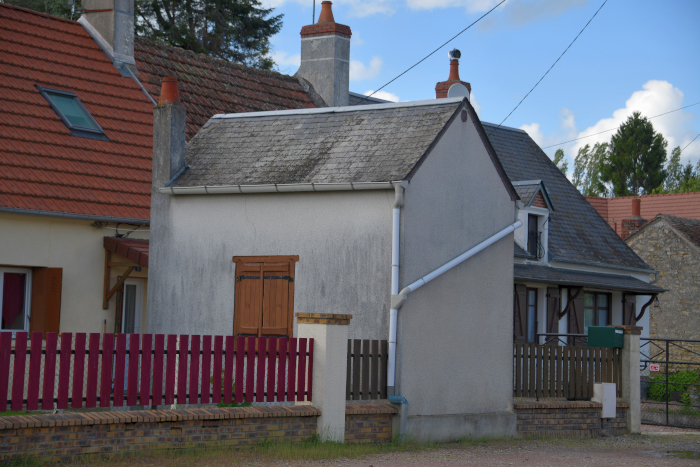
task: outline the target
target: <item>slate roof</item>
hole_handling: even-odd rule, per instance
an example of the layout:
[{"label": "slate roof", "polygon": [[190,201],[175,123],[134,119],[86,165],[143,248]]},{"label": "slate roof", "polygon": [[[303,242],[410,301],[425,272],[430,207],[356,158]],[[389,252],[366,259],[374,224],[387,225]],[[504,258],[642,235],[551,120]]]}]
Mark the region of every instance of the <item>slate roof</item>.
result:
[{"label": "slate roof", "polygon": [[425,101],[420,103],[380,105],[323,109],[213,117],[187,145],[186,159],[189,168],[171,184],[175,187],[272,184],[373,182],[403,180],[412,171],[463,103],[458,99],[447,99],[440,101]]},{"label": "slate roof", "polygon": [[187,139],[191,139],[204,124],[214,115],[218,114],[306,108],[316,107],[297,79],[293,77],[270,71],[263,71],[199,54],[176,47],[153,42],[146,39],[136,37],[134,48],[134,54],[140,81],[157,102],[160,94],[162,77],[177,77],[181,101],[187,112]]},{"label": "slate roof", "polygon": [[560,286],[573,286],[599,288],[610,290],[618,290],[643,294],[650,293],[659,293],[667,290],[662,288],[625,275],[605,274],[579,271],[528,264],[514,264],[514,282],[521,282],[529,281],[548,284],[554,284]]},{"label": "slate roof", "polygon": [[664,220],[688,241],[700,249],[700,219],[686,218],[664,214],[658,214],[654,219],[646,224],[638,231],[627,239],[628,241],[635,237],[645,230],[649,226],[654,223]]},{"label": "slate roof", "polygon": [[556,210],[551,212],[548,225],[549,233],[548,241],[550,260],[554,261],[608,265],[618,267],[651,270],[649,266],[633,252],[607,224],[599,214],[585,199],[527,133],[521,130],[484,123],[484,128],[509,179],[513,182],[528,180],[541,180],[546,185],[548,194]]},{"label": "slate roof", "polygon": [[362,105],[378,104],[387,103],[391,103],[391,101],[388,101],[374,97],[368,97],[358,93],[350,92],[349,95],[349,106]]},{"label": "slate roof", "polygon": [[[152,137],[152,103],[133,80],[121,75],[94,40],[79,23],[0,3],[0,148],[0,209],[9,210],[15,209],[144,220],[149,219],[151,179]],[[104,131],[109,142],[73,136],[37,89],[36,85],[74,92]]]},{"label": "slate roof", "polygon": [[532,255],[516,243],[514,243],[514,256],[517,257],[529,259],[536,259],[536,256]]},{"label": "slate roof", "polygon": [[537,180],[530,183],[513,184],[514,188],[519,196],[522,202],[527,206],[530,204],[533,198],[538,191],[541,181]]}]

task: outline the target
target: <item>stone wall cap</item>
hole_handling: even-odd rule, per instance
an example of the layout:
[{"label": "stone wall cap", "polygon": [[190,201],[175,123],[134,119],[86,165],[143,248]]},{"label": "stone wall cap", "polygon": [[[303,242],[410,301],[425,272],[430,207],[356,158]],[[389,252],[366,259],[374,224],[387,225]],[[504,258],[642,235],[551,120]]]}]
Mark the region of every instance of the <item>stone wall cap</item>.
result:
[{"label": "stone wall cap", "polygon": [[641,330],[642,332],[643,327],[638,326],[626,325],[609,325],[609,327],[613,327],[618,328],[623,330],[624,334],[635,335],[641,335]]},{"label": "stone wall cap", "polygon": [[351,314],[338,314],[316,313],[294,313],[298,324],[313,324],[336,325],[349,325],[353,315]]},{"label": "stone wall cap", "polygon": [[354,415],[377,414],[397,414],[399,410],[387,403],[377,403],[373,404],[346,404],[346,415]]}]

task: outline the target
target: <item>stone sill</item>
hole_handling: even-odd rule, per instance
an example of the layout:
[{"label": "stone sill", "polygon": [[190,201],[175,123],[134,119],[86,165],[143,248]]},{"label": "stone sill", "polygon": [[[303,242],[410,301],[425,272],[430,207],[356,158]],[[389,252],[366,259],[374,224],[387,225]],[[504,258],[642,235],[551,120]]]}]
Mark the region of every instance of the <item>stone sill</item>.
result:
[{"label": "stone sill", "polygon": [[90,412],[55,414],[42,414],[0,417],[0,429],[13,429],[61,426],[118,424],[133,423],[174,422],[192,420],[208,420],[283,417],[316,417],[321,415],[320,410],[308,405],[302,406],[248,407],[226,408],[188,409],[156,410],[101,412]]},{"label": "stone sill", "polygon": [[346,415],[353,415],[376,414],[397,414],[399,410],[390,405],[386,404],[350,404],[346,406]]}]

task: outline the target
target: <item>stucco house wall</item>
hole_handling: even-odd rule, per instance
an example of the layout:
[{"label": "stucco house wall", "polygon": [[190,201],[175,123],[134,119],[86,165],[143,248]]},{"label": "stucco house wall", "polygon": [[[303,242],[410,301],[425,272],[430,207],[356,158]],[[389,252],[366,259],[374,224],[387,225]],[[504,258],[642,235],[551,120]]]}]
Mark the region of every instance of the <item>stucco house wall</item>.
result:
[{"label": "stucco house wall", "polygon": [[[410,400],[408,431],[420,439],[446,440],[469,436],[503,435],[515,427],[515,417],[510,411],[512,403],[512,320],[513,236],[509,235],[411,294],[398,313],[397,393]],[[456,118],[411,181],[406,191],[402,219],[400,289],[456,257],[514,222],[515,206],[495,169],[471,119],[466,122]]]},{"label": "stucco house wall", "polygon": [[649,306],[650,318],[650,336],[662,338],[693,339],[700,339],[700,250],[679,235],[662,220],[649,225],[628,240],[628,244],[646,263],[659,271],[659,281],[655,284],[669,290],[658,297],[659,307]]},{"label": "stucco house wall", "polygon": [[[105,251],[102,238],[114,235],[114,230],[99,229],[92,226],[90,221],[81,221],[41,216],[0,213],[0,265],[9,267],[28,268],[43,267],[62,268],[60,332],[103,332],[106,320],[107,332],[113,332],[115,315],[116,296],[111,299],[107,310],[102,309]],[[135,271],[129,276],[143,281],[144,303],[147,286],[148,271],[145,267],[140,273]],[[123,273],[124,268],[112,268],[111,285],[116,283],[118,274]],[[148,233],[135,231],[129,238],[148,238]],[[112,261],[130,261],[115,254]],[[144,306],[142,317],[144,321],[147,314]]]},{"label": "stucco house wall", "polygon": [[168,210],[153,209],[150,260],[159,266],[150,272],[151,287],[148,328],[160,333],[192,333],[194,329],[200,334],[230,335],[233,330],[235,269],[232,256],[299,255],[299,260],[295,265],[294,312],[349,313],[354,315],[349,328],[349,338],[386,339],[388,335],[388,314],[390,298],[391,248],[391,229],[394,191],[383,191],[171,196],[154,194]]}]

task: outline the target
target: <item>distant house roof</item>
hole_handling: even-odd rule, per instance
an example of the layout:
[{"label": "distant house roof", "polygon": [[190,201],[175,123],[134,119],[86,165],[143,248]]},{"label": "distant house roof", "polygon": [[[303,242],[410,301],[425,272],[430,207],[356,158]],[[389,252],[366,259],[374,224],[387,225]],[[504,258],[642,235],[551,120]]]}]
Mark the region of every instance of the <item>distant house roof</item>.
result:
[{"label": "distant house roof", "polygon": [[[467,108],[477,124],[476,114],[466,100],[459,98],[405,103],[243,114],[219,115],[212,118],[188,144],[186,158],[189,167],[169,186],[176,187],[289,184],[371,182],[383,182],[403,180],[410,176],[428,154],[448,124],[463,108]],[[513,199],[518,199],[493,153],[493,161]]]},{"label": "distant house roof", "polygon": [[646,224],[638,231],[625,240],[628,242],[652,225],[662,221],[667,222],[676,232],[682,236],[689,242],[699,248],[700,248],[700,219],[685,218],[666,214],[658,214],[654,219]]},{"label": "distant house roof", "polygon": [[203,125],[215,114],[310,108],[316,107],[311,98],[296,78],[271,71],[263,71],[199,54],[176,47],[136,37],[135,42],[134,53],[140,81],[157,102],[160,93],[162,77],[174,77],[178,79],[181,100],[187,112],[187,138],[192,138]]},{"label": "distant house roof", "polygon": [[643,294],[663,292],[667,290],[626,275],[604,274],[549,267],[537,265],[514,264],[514,281],[519,282],[525,282],[529,281],[541,283],[547,283],[560,286],[569,286],[599,288],[611,290],[618,290]]},{"label": "distant house roof", "polygon": [[[145,220],[149,219],[152,157],[152,103],[135,81],[121,75],[94,40],[79,23],[0,3],[0,109],[0,210],[5,211],[57,215],[75,215],[87,218],[112,218],[124,220]],[[45,87],[74,93],[103,130],[109,142],[74,136],[36,86]]]},{"label": "distant house roof", "polygon": [[589,202],[618,234],[622,234],[622,220],[632,216],[632,199],[637,198],[641,200],[640,205],[641,217],[645,219],[650,220],[661,213],[678,217],[700,219],[700,191],[691,193],[680,193],[623,197],[611,198],[585,197]]},{"label": "distant house roof", "polygon": [[370,97],[354,92],[349,92],[349,106],[360,105],[380,104],[384,103],[391,103],[391,101],[388,101],[374,97]]},{"label": "distant house roof", "polygon": [[649,266],[632,251],[614,232],[564,175],[525,131],[483,123],[484,128],[492,144],[505,171],[512,182],[531,180],[541,180],[546,185],[548,194],[556,209],[550,213],[548,228],[548,247],[551,260],[576,263],[596,264],[617,267],[650,270]]}]

